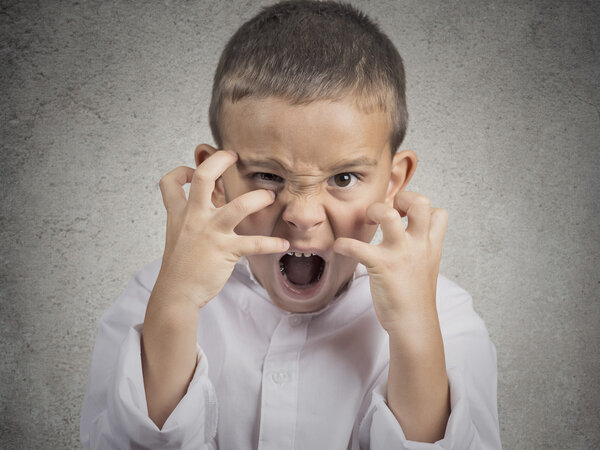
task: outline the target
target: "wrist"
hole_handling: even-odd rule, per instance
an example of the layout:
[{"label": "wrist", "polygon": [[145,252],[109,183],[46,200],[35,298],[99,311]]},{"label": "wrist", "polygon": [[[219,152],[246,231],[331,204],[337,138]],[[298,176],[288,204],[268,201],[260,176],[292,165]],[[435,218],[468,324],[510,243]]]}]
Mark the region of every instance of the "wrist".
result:
[{"label": "wrist", "polygon": [[433,312],[416,314],[412,315],[404,315],[401,320],[397,320],[392,327],[386,329],[389,337],[389,341],[391,357],[396,357],[401,356],[404,360],[440,361],[444,362],[444,356],[443,341],[437,313]]},{"label": "wrist", "polygon": [[150,297],[146,311],[142,331],[143,350],[149,361],[163,361],[170,360],[181,361],[186,360],[191,363],[195,351],[199,312],[200,308],[188,301],[177,301],[182,298],[179,292],[167,289],[169,285],[155,285]]},{"label": "wrist", "polygon": [[197,314],[202,307],[212,299],[207,297],[197,286],[192,286],[185,280],[181,277],[161,269],[151,293],[149,304],[168,310],[173,309],[184,310],[191,314]]},{"label": "wrist", "polygon": [[381,320],[381,324],[391,338],[401,338],[412,335],[418,335],[433,329],[439,329],[439,319],[435,302],[417,303],[404,308],[396,314],[386,314],[385,318]]}]

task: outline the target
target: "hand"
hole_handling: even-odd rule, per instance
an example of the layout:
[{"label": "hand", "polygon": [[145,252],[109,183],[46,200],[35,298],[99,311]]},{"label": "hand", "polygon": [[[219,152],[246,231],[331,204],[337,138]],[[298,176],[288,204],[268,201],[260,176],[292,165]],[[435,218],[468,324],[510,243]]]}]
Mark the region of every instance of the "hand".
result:
[{"label": "hand", "polygon": [[[334,251],[357,260],[366,266],[370,277],[370,287],[376,313],[381,325],[390,333],[404,326],[408,318],[422,317],[426,318],[437,313],[435,305],[437,280],[442,251],[442,245],[449,217],[445,210],[431,207],[429,199],[417,193],[404,191],[397,194],[394,200],[394,207],[381,203],[376,203],[367,208],[367,217],[375,224],[380,224],[383,236],[382,242],[377,246],[350,238],[338,238],[334,244]],[[408,225],[405,230],[401,218],[408,216]]]},{"label": "hand", "polygon": [[[284,239],[262,236],[239,236],[233,230],[245,217],[270,205],[276,196],[270,191],[261,189],[245,193],[220,208],[216,208],[212,205],[211,200],[216,181],[225,171],[237,161],[237,156],[234,152],[218,151],[209,157],[195,170],[189,167],[181,166],[170,172],[161,179],[159,184],[167,214],[166,242],[161,269],[157,282],[164,288],[166,283],[168,291],[174,291],[200,308],[218,294],[230,276],[234,266],[241,256],[284,252],[290,244]],[[191,183],[187,201],[183,187],[186,183]],[[170,301],[174,299],[172,294]]]}]

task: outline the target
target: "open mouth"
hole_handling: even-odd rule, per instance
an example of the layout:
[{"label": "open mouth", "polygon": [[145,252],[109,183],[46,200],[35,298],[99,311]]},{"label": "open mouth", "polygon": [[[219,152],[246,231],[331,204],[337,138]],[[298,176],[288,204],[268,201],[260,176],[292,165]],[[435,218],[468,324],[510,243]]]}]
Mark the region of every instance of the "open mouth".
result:
[{"label": "open mouth", "polygon": [[306,289],[318,283],[322,276],[325,268],[325,260],[319,256],[313,253],[289,252],[281,257],[279,261],[280,271],[284,279],[292,286],[297,289]]}]

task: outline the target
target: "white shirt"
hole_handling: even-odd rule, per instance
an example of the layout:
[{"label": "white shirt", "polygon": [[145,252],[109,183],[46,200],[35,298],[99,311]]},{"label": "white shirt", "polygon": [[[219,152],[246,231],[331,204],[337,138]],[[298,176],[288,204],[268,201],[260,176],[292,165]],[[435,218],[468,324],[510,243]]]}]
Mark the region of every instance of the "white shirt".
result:
[{"label": "white shirt", "polygon": [[451,413],[444,438],[433,445],[406,440],[401,427],[385,403],[389,357],[388,336],[377,320],[372,304],[366,270],[360,264],[349,288],[319,312],[296,314],[281,310],[270,300],[266,292],[253,278],[244,260],[237,264],[231,277],[221,292],[200,311],[197,337],[198,363],[187,392],[160,430],[148,417],[141,365],[140,333],[149,296],[159,271],[161,261],[157,260],[138,272],[120,297],[101,317],[81,418],[81,439],[85,449],[205,449],[237,450],[250,449],[273,450],[296,449],[500,449],[496,397],[497,374],[495,348],[489,339],[484,323],[474,311],[470,294],[442,276],[438,278],[437,303],[451,394]]}]

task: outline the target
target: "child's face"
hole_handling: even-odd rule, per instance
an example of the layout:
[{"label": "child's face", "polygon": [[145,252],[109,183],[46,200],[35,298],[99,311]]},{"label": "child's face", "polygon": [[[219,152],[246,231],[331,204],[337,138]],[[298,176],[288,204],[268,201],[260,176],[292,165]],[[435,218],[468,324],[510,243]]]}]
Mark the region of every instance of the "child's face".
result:
[{"label": "child's face", "polygon": [[290,251],[319,255],[311,257],[277,254],[248,256],[250,267],[256,278],[279,307],[290,312],[308,312],[322,309],[351,279],[357,262],[332,251],[332,246],[337,237],[349,237],[369,242],[378,228],[366,218],[367,207],[376,202],[393,202],[394,195],[403,188],[412,173],[410,165],[401,153],[392,158],[389,146],[390,131],[386,114],[382,112],[364,114],[348,100],[335,102],[321,101],[295,106],[276,98],[248,99],[225,106],[223,126],[223,148],[237,152],[238,162],[224,173],[213,195],[213,204],[219,206],[251,190],[268,188],[277,194],[273,204],[243,220],[234,230],[239,234],[283,237],[291,243]]}]

